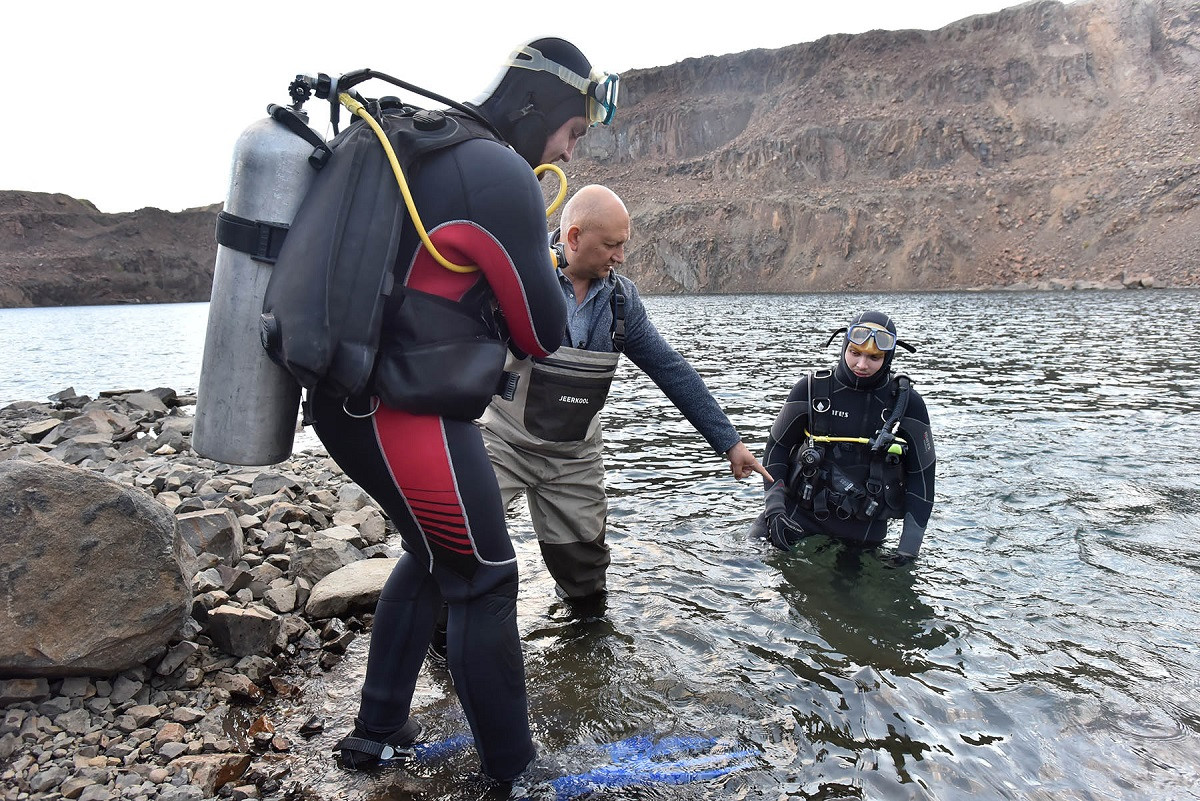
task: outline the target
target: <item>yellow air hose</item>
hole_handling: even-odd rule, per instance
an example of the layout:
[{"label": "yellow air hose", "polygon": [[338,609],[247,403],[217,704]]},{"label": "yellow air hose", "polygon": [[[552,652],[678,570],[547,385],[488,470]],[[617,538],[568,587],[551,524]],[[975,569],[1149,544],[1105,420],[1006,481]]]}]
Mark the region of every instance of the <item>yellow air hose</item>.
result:
[{"label": "yellow air hose", "polygon": [[[411,219],[422,242],[429,252],[440,265],[454,272],[467,273],[477,271],[479,266],[454,264],[441,255],[432,242],[419,216],[403,173],[393,149],[385,133],[378,123],[360,103],[347,93],[339,93],[339,102],[354,114],[360,117],[372,128],[385,150]],[[560,168],[552,164],[543,164],[534,169],[535,174],[539,175],[548,170],[554,171],[559,179],[559,192],[546,212],[547,218],[558,208],[566,194],[567,186],[565,175]]]},{"label": "yellow air hose", "polygon": [[[806,429],[805,435],[814,442],[821,443],[842,442],[864,444],[869,444],[871,440],[865,437],[843,437],[817,436],[811,435]],[[903,446],[907,444],[903,438],[896,437],[894,443],[888,448],[888,452],[897,455],[903,455]]]}]

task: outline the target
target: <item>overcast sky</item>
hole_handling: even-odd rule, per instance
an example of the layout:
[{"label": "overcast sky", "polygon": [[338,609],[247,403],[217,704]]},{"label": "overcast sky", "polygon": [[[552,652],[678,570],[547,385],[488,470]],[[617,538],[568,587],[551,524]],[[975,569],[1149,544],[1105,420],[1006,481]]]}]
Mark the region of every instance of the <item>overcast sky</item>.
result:
[{"label": "overcast sky", "polygon": [[[1010,0],[752,0],[711,4],[723,13],[701,11],[699,5],[638,0],[536,4],[523,0],[375,3],[369,12],[360,3],[263,0],[114,0],[108,3],[51,0],[6,4],[0,38],[0,79],[8,83],[0,109],[0,188],[62,193],[92,201],[103,212],[118,212],[153,206],[173,211],[225,200],[233,145],[242,129],[264,115],[267,103],[287,103],[286,86],[297,73],[338,74],[366,66],[459,100],[471,100],[488,82],[512,47],[524,40],[549,35],[570,39],[599,67],[613,72],[670,64],[688,58],[810,42],[832,33],[858,33],[873,29],[936,29],[961,18],[1019,4]],[[359,88],[367,96],[398,93],[374,81]]]}]

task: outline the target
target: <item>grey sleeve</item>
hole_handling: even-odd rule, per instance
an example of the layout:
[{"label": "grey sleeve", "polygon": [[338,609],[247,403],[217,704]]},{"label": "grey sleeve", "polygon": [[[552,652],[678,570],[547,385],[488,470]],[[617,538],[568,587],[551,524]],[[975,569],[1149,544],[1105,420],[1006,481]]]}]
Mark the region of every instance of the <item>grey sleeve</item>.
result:
[{"label": "grey sleeve", "polygon": [[622,277],[617,278],[622,281],[627,294],[625,354],[649,376],[717,453],[724,454],[740,440],[740,436],[693,366],[665,340],[650,320],[633,284]]}]

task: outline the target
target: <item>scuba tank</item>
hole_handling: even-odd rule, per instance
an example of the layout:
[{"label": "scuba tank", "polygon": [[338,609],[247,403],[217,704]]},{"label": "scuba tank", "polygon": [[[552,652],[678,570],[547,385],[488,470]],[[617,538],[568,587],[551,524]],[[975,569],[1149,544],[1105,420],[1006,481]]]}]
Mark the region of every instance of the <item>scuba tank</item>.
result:
[{"label": "scuba tank", "polygon": [[218,244],[191,448],[199,455],[220,462],[243,465],[269,465],[290,457],[297,424],[300,388],[292,376],[270,359],[260,344],[259,317],[273,262],[286,231],[317,172],[308,160],[321,137],[305,125],[306,117],[298,111],[272,106],[267,109],[271,115],[248,126],[235,145],[228,198],[218,222]]},{"label": "scuba tank", "polygon": [[[313,94],[330,102],[330,123],[337,136],[340,107],[353,86],[374,77],[440,102],[463,113],[500,139],[490,123],[471,108],[388,75],[365,68],[334,78],[321,72],[315,77],[300,75],[289,85],[292,107],[268,106],[268,116],[245,129],[235,147],[229,196],[216,224],[218,245],[191,447],[198,455],[225,463],[256,466],[274,464],[290,457],[297,427],[301,384],[310,387],[325,376],[326,365],[319,372],[298,370],[278,353],[282,342],[278,318],[268,312],[268,287],[289,230],[322,169],[333,155],[333,145],[346,138],[338,136],[328,144],[307,123],[307,116],[299,109]],[[328,315],[328,280],[308,283],[317,290],[314,311],[296,331],[319,332]],[[374,266],[390,271],[390,260]],[[359,366],[370,372],[371,361]],[[369,101],[377,112],[380,102]],[[293,242],[292,252],[303,248]],[[333,339],[335,352],[341,339]]]}]

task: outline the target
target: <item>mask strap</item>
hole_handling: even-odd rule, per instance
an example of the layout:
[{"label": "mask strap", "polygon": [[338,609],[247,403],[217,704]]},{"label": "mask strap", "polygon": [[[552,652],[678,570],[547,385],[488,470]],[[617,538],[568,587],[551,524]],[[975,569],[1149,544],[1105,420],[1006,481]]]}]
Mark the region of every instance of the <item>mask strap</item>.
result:
[{"label": "mask strap", "polygon": [[[537,71],[543,71],[554,75],[586,96],[590,94],[591,80],[576,73],[562,65],[547,58],[540,51],[528,46],[523,46],[512,53],[509,58],[508,66]],[[517,58],[522,55],[529,57],[525,59]]]}]

